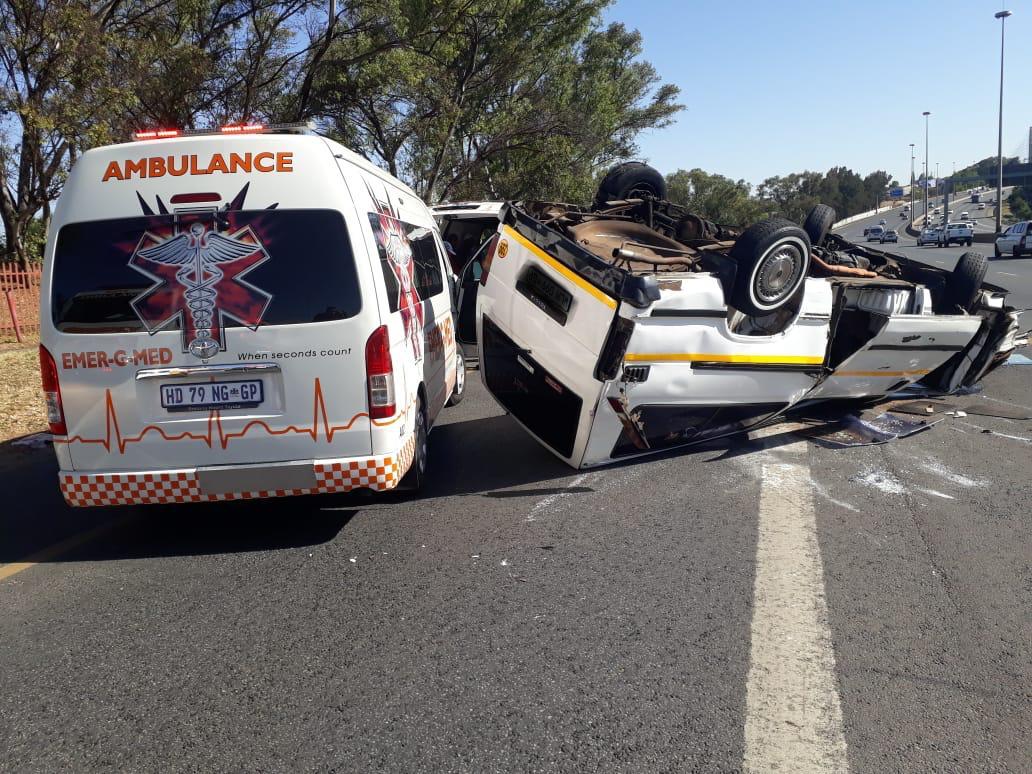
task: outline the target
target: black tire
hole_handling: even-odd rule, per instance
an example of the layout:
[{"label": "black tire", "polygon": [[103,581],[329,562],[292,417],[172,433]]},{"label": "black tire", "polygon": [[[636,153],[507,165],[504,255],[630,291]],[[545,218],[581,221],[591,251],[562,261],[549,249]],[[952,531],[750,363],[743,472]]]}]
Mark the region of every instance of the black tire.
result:
[{"label": "black tire", "polygon": [[1014,258],[1017,259],[1021,257],[1021,251],[1019,247],[1015,246],[1012,250]]},{"label": "black tire", "polygon": [[415,445],[411,466],[400,483],[400,488],[409,491],[415,492],[420,490],[426,482],[428,458],[428,435],[425,408],[421,397],[417,402],[416,410]]},{"label": "black tire", "polygon": [[966,246],[971,247],[973,243],[973,240],[969,240],[966,242]]},{"label": "black tire", "polygon": [[999,248],[999,246],[994,244],[994,257],[998,259],[1002,258],[1002,254]]},{"label": "black tire", "polygon": [[649,195],[658,199],[665,199],[667,194],[666,181],[660,172],[652,167],[641,162],[625,162],[610,169],[599,185],[595,200],[596,207],[601,207],[606,201],[621,200]]},{"label": "black tire", "polygon": [[466,371],[464,356],[462,350],[461,345],[457,345],[456,360],[456,377],[455,386],[446,404],[449,407],[460,404],[464,396],[465,387]]},{"label": "black tire", "polygon": [[802,287],[809,267],[811,246],[806,231],[789,221],[781,218],[771,218],[752,225],[738,238],[730,252],[737,265],[736,276],[730,304],[746,315],[766,315],[776,310],[791,300]]},{"label": "black tire", "polygon": [[803,227],[809,238],[812,246],[820,246],[829,232],[836,219],[836,213],[833,207],[822,204],[816,204],[809,212],[804,220]]},{"label": "black tire", "polygon": [[988,263],[986,259],[982,254],[975,252],[965,252],[960,258],[956,266],[947,280],[945,290],[946,301],[951,308],[958,306],[967,312],[981,287],[987,271]]}]

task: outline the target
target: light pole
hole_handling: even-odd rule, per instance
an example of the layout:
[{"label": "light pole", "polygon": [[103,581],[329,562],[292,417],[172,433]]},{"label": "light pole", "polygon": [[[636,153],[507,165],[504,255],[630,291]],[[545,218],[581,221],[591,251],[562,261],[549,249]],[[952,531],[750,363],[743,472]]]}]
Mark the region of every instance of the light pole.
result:
[{"label": "light pole", "polygon": [[926,134],[924,169],[924,221],[927,226],[928,220],[928,197],[929,183],[928,174],[929,170],[928,155],[928,118],[931,111],[924,111],[925,123]]},{"label": "light pole", "polygon": [[994,13],[994,17],[1001,20],[1001,46],[1000,69],[999,111],[998,134],[998,163],[996,208],[995,229],[998,234],[1001,230],[1002,222],[1002,122],[1003,98],[1004,50],[1005,19],[1013,13],[1007,9]]},{"label": "light pole", "polygon": [[915,143],[910,143],[911,176],[910,185],[910,220],[913,221],[915,216],[914,208],[915,204],[914,197],[914,186],[915,182],[914,167],[915,156],[914,153]]}]

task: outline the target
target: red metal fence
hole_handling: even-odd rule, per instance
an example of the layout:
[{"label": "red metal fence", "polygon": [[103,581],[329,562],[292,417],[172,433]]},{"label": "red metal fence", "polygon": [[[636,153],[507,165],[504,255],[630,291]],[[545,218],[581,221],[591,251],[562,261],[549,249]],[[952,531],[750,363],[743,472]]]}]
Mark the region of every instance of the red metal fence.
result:
[{"label": "red metal fence", "polygon": [[39,333],[39,315],[41,268],[35,268],[24,270],[12,263],[0,263],[0,340],[10,338],[23,342]]}]

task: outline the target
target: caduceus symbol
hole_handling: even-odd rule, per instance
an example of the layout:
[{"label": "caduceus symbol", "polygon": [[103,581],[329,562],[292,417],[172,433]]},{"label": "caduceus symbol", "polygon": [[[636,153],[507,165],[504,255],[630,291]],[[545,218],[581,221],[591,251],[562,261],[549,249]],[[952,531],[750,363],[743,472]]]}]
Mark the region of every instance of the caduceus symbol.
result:
[{"label": "caduceus symbol", "polygon": [[181,266],[174,278],[186,288],[184,295],[196,335],[189,348],[205,357],[215,353],[220,345],[212,336],[217,294],[216,285],[225,276],[218,264],[230,263],[261,249],[259,245],[224,236],[214,231],[206,232],[203,223],[194,222],[188,231],[152,247],[137,251],[140,257],[159,264]]}]

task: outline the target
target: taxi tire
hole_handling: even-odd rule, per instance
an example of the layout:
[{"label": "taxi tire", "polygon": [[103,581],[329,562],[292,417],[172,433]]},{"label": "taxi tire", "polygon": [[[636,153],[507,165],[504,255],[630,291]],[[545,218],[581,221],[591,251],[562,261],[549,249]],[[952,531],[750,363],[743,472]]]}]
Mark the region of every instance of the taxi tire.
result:
[{"label": "taxi tire", "polygon": [[951,307],[958,306],[966,311],[970,308],[980,289],[988,268],[988,261],[982,254],[968,251],[962,254],[954,270],[948,277],[945,290],[947,302]]},{"label": "taxi tire", "polygon": [[457,345],[456,358],[456,377],[455,386],[446,404],[449,407],[454,406],[461,403],[465,393],[466,367],[464,356],[462,352],[461,345]]},{"label": "taxi tire", "polygon": [[1002,258],[1002,254],[998,245],[994,245],[994,257],[998,259]]},{"label": "taxi tire", "polygon": [[666,199],[667,187],[665,179],[658,170],[641,162],[626,162],[612,167],[603,178],[596,193],[595,207],[602,207],[605,202],[633,198],[637,198],[639,194],[646,193],[658,199]]},{"label": "taxi tire", "polygon": [[[744,314],[754,316],[770,314],[792,300],[802,290],[809,267],[811,247],[807,233],[797,225],[783,218],[770,218],[754,224],[739,236],[729,254],[736,262],[736,274],[730,302],[733,307]],[[759,293],[758,283],[764,270],[778,256],[792,260],[794,273],[790,283],[773,296]]]},{"label": "taxi tire", "polygon": [[806,232],[812,246],[820,246],[830,231],[836,219],[836,211],[830,206],[823,204],[816,204],[808,213],[803,223],[803,228]]},{"label": "taxi tire", "polygon": [[411,492],[417,492],[423,487],[427,478],[428,452],[428,434],[425,409],[421,396],[416,405],[415,447],[411,465],[399,484],[399,488]]}]

